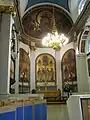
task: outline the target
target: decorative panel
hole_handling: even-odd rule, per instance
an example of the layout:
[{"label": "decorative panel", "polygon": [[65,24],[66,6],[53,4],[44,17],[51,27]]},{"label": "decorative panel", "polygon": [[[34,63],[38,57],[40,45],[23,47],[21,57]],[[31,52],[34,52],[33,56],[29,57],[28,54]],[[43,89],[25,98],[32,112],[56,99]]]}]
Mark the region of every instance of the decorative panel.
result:
[{"label": "decorative panel", "polygon": [[[43,54],[41,54],[37,57],[36,62],[36,86],[38,87],[47,87],[48,88],[50,86],[55,86],[56,84],[56,63],[54,57],[49,54],[45,53]],[[42,88],[44,89],[46,88]]]}]

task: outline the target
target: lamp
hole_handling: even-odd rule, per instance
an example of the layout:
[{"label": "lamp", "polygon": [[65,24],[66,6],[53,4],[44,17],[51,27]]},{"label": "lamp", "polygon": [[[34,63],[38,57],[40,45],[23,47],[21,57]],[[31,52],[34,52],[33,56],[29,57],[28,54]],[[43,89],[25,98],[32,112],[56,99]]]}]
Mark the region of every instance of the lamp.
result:
[{"label": "lamp", "polygon": [[53,23],[51,24],[53,24],[52,28],[51,33],[48,33],[42,40],[42,42],[43,46],[47,47],[51,47],[55,49],[60,48],[65,45],[69,42],[69,40],[65,35],[61,33],[62,34],[59,34],[57,29],[56,26],[54,12],[54,6],[53,9]]}]

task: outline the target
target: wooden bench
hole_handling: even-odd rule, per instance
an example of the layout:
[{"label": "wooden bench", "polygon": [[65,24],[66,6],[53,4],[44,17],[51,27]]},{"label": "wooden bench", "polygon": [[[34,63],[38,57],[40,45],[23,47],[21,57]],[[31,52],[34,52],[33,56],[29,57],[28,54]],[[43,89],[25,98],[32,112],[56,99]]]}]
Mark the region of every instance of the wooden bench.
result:
[{"label": "wooden bench", "polygon": [[54,100],[59,99],[60,99],[61,94],[60,91],[56,90],[45,90],[37,92],[40,94],[44,94],[44,97],[47,99],[56,99]]}]

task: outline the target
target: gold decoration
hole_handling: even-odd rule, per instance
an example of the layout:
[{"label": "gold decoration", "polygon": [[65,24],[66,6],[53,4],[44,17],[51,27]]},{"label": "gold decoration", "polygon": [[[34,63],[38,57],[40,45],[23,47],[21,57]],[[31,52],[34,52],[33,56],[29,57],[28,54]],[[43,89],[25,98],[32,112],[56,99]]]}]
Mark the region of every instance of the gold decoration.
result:
[{"label": "gold decoration", "polygon": [[15,10],[14,6],[0,6],[0,12],[9,13],[15,12],[13,11]]},{"label": "gold decoration", "polygon": [[55,86],[56,84],[56,63],[54,57],[49,54],[45,53],[44,54],[40,54],[36,59],[36,64],[35,62],[36,66],[36,85],[37,87],[44,86],[46,90],[47,85],[48,86],[53,86],[51,85]]},{"label": "gold decoration", "polygon": [[60,51],[60,47],[56,46],[58,47],[52,48],[56,51]]},{"label": "gold decoration", "polygon": [[53,6],[53,10],[52,23],[52,28],[51,32],[46,35],[42,40],[42,45],[48,47],[52,47],[54,49],[58,49],[59,47],[59,49],[63,46],[67,44],[69,41],[69,40],[64,34],[60,33],[58,33],[58,29],[57,28],[55,18],[56,20],[54,13],[54,8]]},{"label": "gold decoration", "polygon": [[37,49],[36,46],[30,46],[30,50],[35,51]]}]

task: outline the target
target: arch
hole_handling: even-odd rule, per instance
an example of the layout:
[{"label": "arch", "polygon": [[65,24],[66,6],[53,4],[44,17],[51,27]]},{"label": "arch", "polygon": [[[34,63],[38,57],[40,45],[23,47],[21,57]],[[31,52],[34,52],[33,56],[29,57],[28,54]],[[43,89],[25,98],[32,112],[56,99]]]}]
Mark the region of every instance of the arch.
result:
[{"label": "arch", "polygon": [[43,53],[43,54],[38,55],[35,61],[35,66],[36,70],[35,68],[35,74],[36,88],[39,89],[44,89],[42,90],[47,89],[56,89],[56,62],[55,58],[51,55],[47,53]]},{"label": "arch", "polygon": [[42,3],[38,3],[30,7],[23,13],[22,17],[22,19],[24,15],[29,11],[36,7],[42,6],[45,5],[49,5],[54,6],[62,10],[66,13],[67,13],[67,15],[70,19],[72,24],[74,22],[72,21],[70,12],[63,7],[57,4],[48,2],[44,2]]},{"label": "arch", "polygon": [[77,87],[76,80],[77,82],[76,71],[76,61],[75,50],[74,49],[70,49],[68,50],[64,53],[64,54],[62,58],[61,64],[62,74],[62,82],[63,88],[64,90],[64,86],[68,81],[73,87],[73,91],[77,91]]},{"label": "arch", "polygon": [[[20,86],[20,92],[25,93],[30,92],[30,60],[27,52],[22,48],[20,48],[20,52],[19,65],[19,82],[23,84]],[[26,87],[25,85],[26,83]],[[26,91],[25,92],[25,90],[26,90]]]},{"label": "arch", "polygon": [[88,38],[87,40],[89,31],[90,26],[87,26],[81,31],[78,44],[79,52],[83,53],[87,52],[86,53],[90,52],[88,50],[89,45],[88,47],[89,43],[88,44],[89,40]]}]

